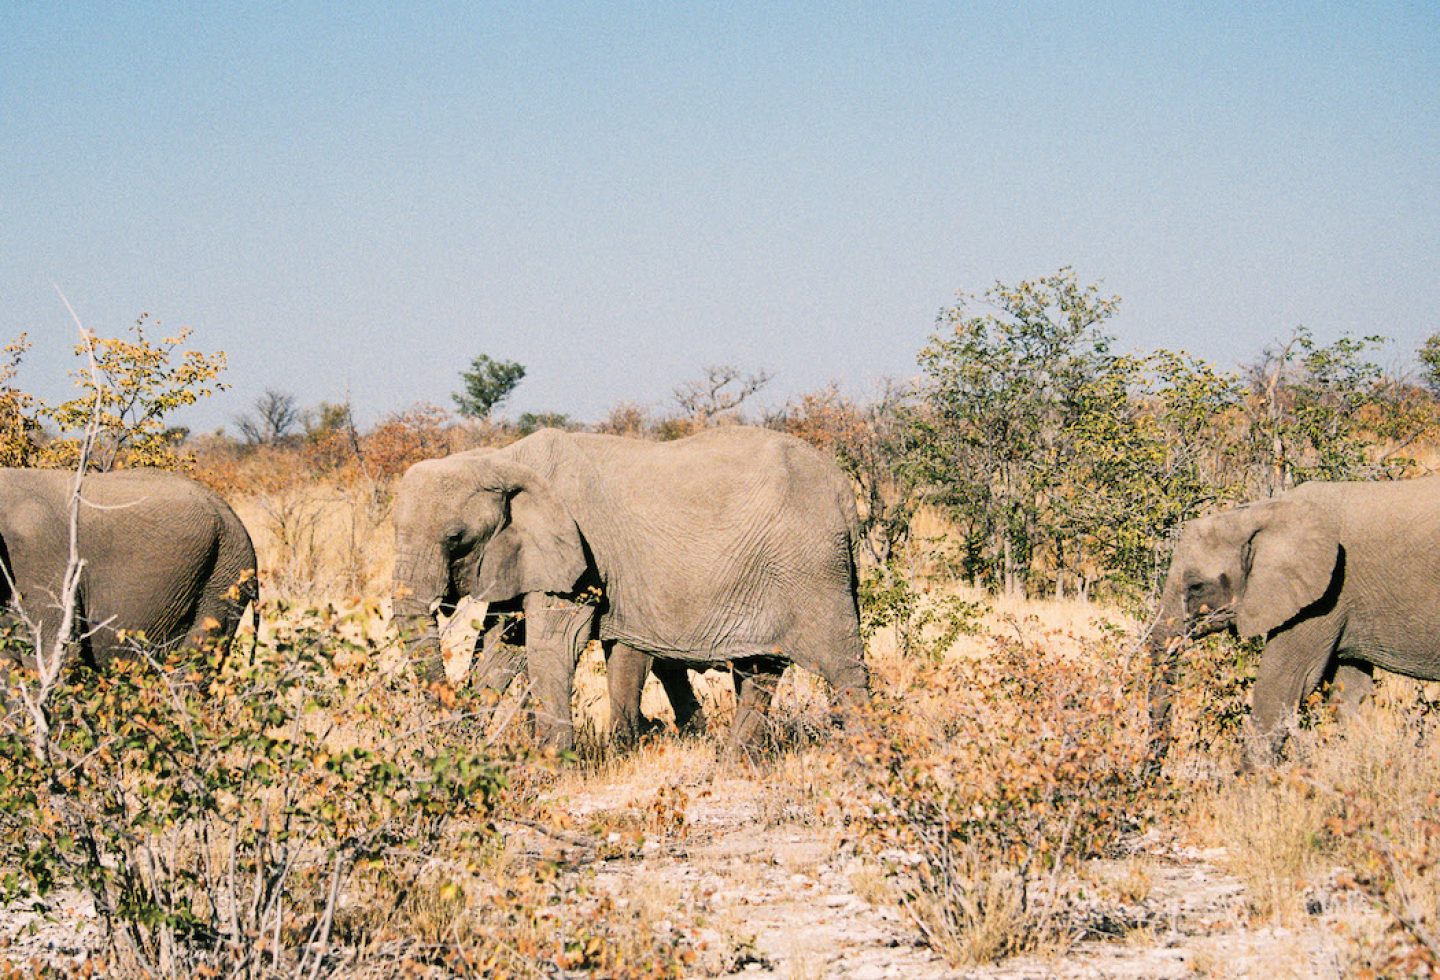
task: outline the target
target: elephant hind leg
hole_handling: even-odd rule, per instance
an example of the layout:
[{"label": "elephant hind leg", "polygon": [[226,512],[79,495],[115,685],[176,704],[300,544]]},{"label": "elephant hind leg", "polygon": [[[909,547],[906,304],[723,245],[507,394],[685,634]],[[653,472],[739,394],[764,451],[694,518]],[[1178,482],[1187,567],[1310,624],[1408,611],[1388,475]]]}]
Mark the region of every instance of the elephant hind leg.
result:
[{"label": "elephant hind leg", "polygon": [[868,704],[870,684],[858,622],[855,617],[852,604],[847,602],[828,619],[814,621],[795,633],[797,640],[793,648],[784,648],[785,654],[797,665],[822,677],[832,688],[832,707],[840,719],[848,718],[854,710]]},{"label": "elephant hind leg", "polygon": [[258,590],[254,587],[253,574],[250,579],[219,589],[208,586],[196,605],[190,628],[183,641],[185,647],[192,650],[218,654],[222,663],[229,655],[233,640],[248,604],[253,610],[258,640]]},{"label": "elephant hind leg", "polygon": [[612,742],[622,745],[632,744],[641,736],[644,719],[639,708],[645,680],[651,669],[651,657],[624,644],[611,641],[604,644],[607,688],[610,705],[610,733]]},{"label": "elephant hind leg", "polygon": [[697,734],[706,731],[706,721],[702,706],[696,695],[690,679],[690,671],[683,663],[655,659],[652,663],[652,670],[661,683],[673,711],[677,730],[683,734]]}]

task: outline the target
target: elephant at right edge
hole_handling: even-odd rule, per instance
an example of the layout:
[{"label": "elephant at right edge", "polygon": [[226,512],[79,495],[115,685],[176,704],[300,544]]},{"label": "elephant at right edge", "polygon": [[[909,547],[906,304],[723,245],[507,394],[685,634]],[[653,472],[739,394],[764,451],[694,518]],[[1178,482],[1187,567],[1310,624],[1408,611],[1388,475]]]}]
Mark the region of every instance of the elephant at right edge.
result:
[{"label": "elephant at right edge", "polygon": [[1310,482],[1272,499],[1191,521],[1179,537],[1148,646],[1155,672],[1149,699],[1152,767],[1162,761],[1170,740],[1169,719],[1181,639],[1232,628],[1239,636],[1266,638],[1252,695],[1250,761],[1272,762],[1283,742],[1287,724],[1304,698],[1324,680],[1333,680],[1342,705],[1354,705],[1371,691],[1373,667],[1422,680],[1440,680],[1440,476],[1393,482]]}]

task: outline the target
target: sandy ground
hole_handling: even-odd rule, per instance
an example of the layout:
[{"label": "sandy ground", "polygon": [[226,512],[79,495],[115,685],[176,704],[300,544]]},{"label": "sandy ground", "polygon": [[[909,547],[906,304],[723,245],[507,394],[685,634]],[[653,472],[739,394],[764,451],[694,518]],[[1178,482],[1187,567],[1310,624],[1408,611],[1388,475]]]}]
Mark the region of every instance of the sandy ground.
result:
[{"label": "sandy ground", "polygon": [[[684,833],[648,842],[641,857],[595,862],[596,881],[619,898],[663,892],[683,898],[695,920],[709,924],[712,944],[724,947],[731,961],[722,976],[795,978],[984,977],[1179,977],[1196,976],[1338,977],[1345,974],[1343,922],[1355,922],[1357,909],[1333,907],[1334,897],[1318,893],[1309,903],[1311,916],[1297,928],[1248,921],[1244,886],[1218,869],[1225,852],[1182,847],[1156,834],[1138,843],[1130,864],[1141,863],[1149,883],[1148,894],[1132,906],[1106,912],[1114,940],[1088,940],[1036,957],[1017,958],[984,968],[952,969],[922,943],[898,911],[869,901],[866,868],[832,830],[778,813],[764,783],[750,778],[712,778],[699,774],[681,784],[691,796]],[[595,780],[561,803],[580,823],[595,811],[634,805],[637,783],[627,776],[608,786]]]}]

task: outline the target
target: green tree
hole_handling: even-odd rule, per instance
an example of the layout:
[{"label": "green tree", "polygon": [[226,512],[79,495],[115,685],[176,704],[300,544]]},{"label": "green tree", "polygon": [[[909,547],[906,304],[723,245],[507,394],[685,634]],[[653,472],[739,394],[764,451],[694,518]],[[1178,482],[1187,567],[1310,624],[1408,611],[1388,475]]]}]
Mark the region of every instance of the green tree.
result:
[{"label": "green tree", "polygon": [[1072,269],[1064,268],[1052,275],[1010,286],[998,282],[981,297],[961,293],[958,304],[939,313],[940,329],[921,352],[918,360],[924,373],[920,408],[916,415],[918,464],[934,500],[949,510],[966,531],[959,562],[969,578],[1013,592],[1025,591],[1039,547],[1053,541],[1054,494],[1076,451],[1067,426],[1093,380],[1109,370],[1111,339],[1100,326],[1116,312],[1120,298],[1102,296],[1097,285],[1082,286]]},{"label": "green tree", "polygon": [[1418,352],[1418,357],[1422,366],[1422,375],[1424,383],[1432,394],[1440,395],[1440,331],[1426,338]]},{"label": "green tree", "polygon": [[1317,343],[1308,329],[1298,326],[1286,342],[1268,347],[1258,361],[1248,367],[1249,463],[1256,493],[1271,497],[1305,481],[1395,478],[1408,472],[1415,462],[1404,453],[1435,427],[1434,404],[1413,387],[1388,373],[1368,355],[1383,345],[1386,338],[1376,335],[1356,339],[1345,335],[1327,346]]},{"label": "green tree", "polygon": [[1236,449],[1234,417],[1239,403],[1238,379],[1186,354],[1163,350],[1144,356],[1116,356],[1084,389],[1066,428],[1073,445],[1072,464],[1057,490],[1055,530],[1058,541],[1055,571],[1058,593],[1067,572],[1083,594],[1096,579],[1105,579],[1131,597],[1144,597],[1155,587],[1168,561],[1169,537],[1180,525],[1214,502],[1234,497],[1240,488],[1229,477],[1229,461]]},{"label": "green tree", "polygon": [[312,412],[301,416],[305,424],[305,437],[312,442],[320,441],[338,433],[347,434],[354,430],[352,408],[348,400],[342,403],[320,402]]},{"label": "green tree", "polygon": [[527,374],[525,367],[517,362],[497,360],[485,354],[479,354],[472,362],[469,370],[460,375],[465,390],[452,394],[460,415],[476,419],[486,419],[493,410],[506,400]]},{"label": "green tree", "polygon": [[553,428],[565,430],[574,430],[577,426],[568,414],[552,412],[525,412],[519,416],[516,423],[518,431],[522,436],[531,434],[543,428]]}]

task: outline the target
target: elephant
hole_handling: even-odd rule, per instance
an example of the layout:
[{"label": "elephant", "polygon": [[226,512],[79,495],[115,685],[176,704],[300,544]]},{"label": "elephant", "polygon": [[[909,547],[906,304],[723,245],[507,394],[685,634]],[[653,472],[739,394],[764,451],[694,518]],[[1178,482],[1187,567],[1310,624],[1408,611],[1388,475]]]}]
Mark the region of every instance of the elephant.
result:
[{"label": "elephant", "polygon": [[[151,644],[229,644],[247,604],[258,599],[255,550],[247,531],[232,509],[217,495],[193,480],[166,471],[139,469],[86,475],[81,486],[75,550],[81,563],[72,636],[82,657],[98,665],[128,649],[125,634],[142,632]],[[0,468],[0,594],[12,623],[23,617],[39,635],[31,637],[48,649],[61,630],[63,582],[71,555],[70,510],[75,474],[63,471]]]},{"label": "elephant", "polygon": [[1333,681],[1339,707],[1349,711],[1371,691],[1373,667],[1424,680],[1440,679],[1440,480],[1440,476],[1392,482],[1310,482],[1268,500],[1190,521],[1180,533],[1147,645],[1154,671],[1149,697],[1151,766],[1158,767],[1170,743],[1169,718],[1177,668],[1177,649],[1183,638],[1232,629],[1242,638],[1263,637],[1265,641],[1252,694],[1248,764],[1273,762],[1284,741],[1287,723],[1305,697],[1324,680]]},{"label": "elephant", "polygon": [[415,464],[402,476],[396,496],[395,620],[423,681],[444,676],[432,607],[454,603],[465,590],[478,600],[522,607],[537,732],[543,743],[563,750],[574,744],[570,705],[576,659],[592,636],[610,648],[610,690],[623,720],[638,700],[636,657],[644,656],[697,668],[736,664],[739,695],[730,746],[747,745],[759,731],[780,674],[790,661],[823,676],[844,705],[868,699],[869,684],[859,626],[855,562],[859,527],[850,483],[834,462],[801,440],[775,431],[725,425],[667,443],[545,428],[502,449],[473,450]]}]

